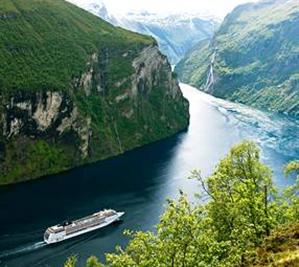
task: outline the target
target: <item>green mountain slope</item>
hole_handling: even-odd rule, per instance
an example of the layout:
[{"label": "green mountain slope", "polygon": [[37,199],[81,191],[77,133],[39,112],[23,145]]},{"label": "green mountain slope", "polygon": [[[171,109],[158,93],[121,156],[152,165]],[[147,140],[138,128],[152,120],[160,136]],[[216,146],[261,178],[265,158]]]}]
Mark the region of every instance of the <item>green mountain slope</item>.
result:
[{"label": "green mountain slope", "polygon": [[299,116],[299,4],[297,0],[269,0],[239,6],[226,17],[211,43],[201,43],[188,54],[178,65],[176,69],[181,80],[216,96],[243,103],[264,109],[280,112],[285,112]]},{"label": "green mountain slope", "polygon": [[173,77],[168,60],[159,52],[154,39],[114,27],[108,23],[62,0],[1,0],[0,5],[0,169],[0,184],[12,183],[62,171],[80,165],[113,156],[138,146],[164,138],[188,126],[188,104],[180,92],[177,81]]}]

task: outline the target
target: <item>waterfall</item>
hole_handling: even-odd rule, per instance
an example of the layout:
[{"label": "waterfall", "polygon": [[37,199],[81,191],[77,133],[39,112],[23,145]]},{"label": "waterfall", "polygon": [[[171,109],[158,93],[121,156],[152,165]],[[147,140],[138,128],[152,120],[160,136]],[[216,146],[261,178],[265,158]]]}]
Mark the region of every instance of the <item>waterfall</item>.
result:
[{"label": "waterfall", "polygon": [[204,91],[208,91],[209,90],[212,85],[213,87],[214,81],[215,83],[214,75],[214,71],[213,67],[215,60],[216,55],[216,51],[215,49],[212,55],[210,64],[209,71],[207,75],[207,78],[206,83],[204,87]]}]

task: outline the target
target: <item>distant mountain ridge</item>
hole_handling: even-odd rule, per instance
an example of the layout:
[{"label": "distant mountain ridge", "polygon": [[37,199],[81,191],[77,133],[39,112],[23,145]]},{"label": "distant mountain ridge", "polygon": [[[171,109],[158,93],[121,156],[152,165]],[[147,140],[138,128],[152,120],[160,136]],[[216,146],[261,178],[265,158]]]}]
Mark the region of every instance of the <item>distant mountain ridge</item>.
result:
[{"label": "distant mountain ridge", "polygon": [[244,4],[237,7],[227,16],[211,41],[202,41],[177,65],[176,70],[181,80],[216,96],[234,101],[277,112],[284,112],[294,115],[299,115],[299,0],[268,0],[255,3]]},{"label": "distant mountain ridge", "polygon": [[201,15],[193,14],[175,14],[163,17],[156,14],[153,14],[145,16],[141,14],[132,14],[118,19],[117,19],[116,25],[141,33],[153,36],[157,41],[161,50],[169,59],[172,64],[176,64],[179,60],[183,58],[186,53],[201,40],[211,39],[215,30],[217,29],[218,23],[215,19],[209,18],[200,18]]},{"label": "distant mountain ridge", "polygon": [[79,0],[69,0],[69,1],[117,26],[154,37],[156,39],[163,54],[167,55],[168,58],[172,64],[176,64],[190,49],[200,41],[206,39],[210,39],[213,35],[214,31],[218,28],[220,20],[210,15],[198,14],[175,14],[164,16],[158,14],[146,12],[134,13],[129,13],[124,16],[119,16],[111,15],[101,0],[88,0],[83,2]]}]

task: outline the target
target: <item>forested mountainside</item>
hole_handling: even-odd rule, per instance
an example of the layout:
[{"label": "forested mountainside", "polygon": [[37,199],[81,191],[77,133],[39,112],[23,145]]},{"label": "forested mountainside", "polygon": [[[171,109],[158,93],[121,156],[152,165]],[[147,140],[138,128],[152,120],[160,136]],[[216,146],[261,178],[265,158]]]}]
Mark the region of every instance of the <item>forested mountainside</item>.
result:
[{"label": "forested mountainside", "polygon": [[208,15],[198,14],[181,14],[161,15],[154,13],[145,12],[133,13],[129,13],[125,15],[111,15],[102,0],[89,0],[85,1],[75,0],[67,0],[73,3],[117,26],[154,37],[158,42],[161,52],[167,56],[171,64],[175,64],[179,62],[192,47],[196,45],[199,41],[212,38],[214,31],[219,27],[219,19]]},{"label": "forested mountainside", "polygon": [[183,98],[177,82],[172,73],[167,58],[160,53],[154,39],[113,26],[97,17],[63,0],[1,0],[0,5],[0,150],[0,184],[17,182],[59,172],[80,165],[92,162],[122,153],[127,150],[167,137],[187,127],[189,118],[187,101]]},{"label": "forested mountainside", "polygon": [[238,6],[227,16],[211,42],[205,41],[199,43],[176,67],[176,71],[183,82],[189,83],[200,89],[216,96],[260,108],[278,112],[284,112],[294,115],[299,115],[299,4],[297,0],[269,0],[256,3],[251,3]]}]

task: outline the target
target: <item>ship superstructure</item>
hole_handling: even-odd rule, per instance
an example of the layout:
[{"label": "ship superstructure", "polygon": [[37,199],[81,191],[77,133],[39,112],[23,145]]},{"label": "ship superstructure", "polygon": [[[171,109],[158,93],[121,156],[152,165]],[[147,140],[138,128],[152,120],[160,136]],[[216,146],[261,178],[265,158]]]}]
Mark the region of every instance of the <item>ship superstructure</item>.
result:
[{"label": "ship superstructure", "polygon": [[105,210],[98,212],[86,217],[73,221],[65,221],[64,223],[49,227],[46,231],[44,235],[44,241],[48,244],[57,243],[76,236],[102,228],[114,222],[119,220],[124,214],[124,212],[117,212],[111,209]]}]

